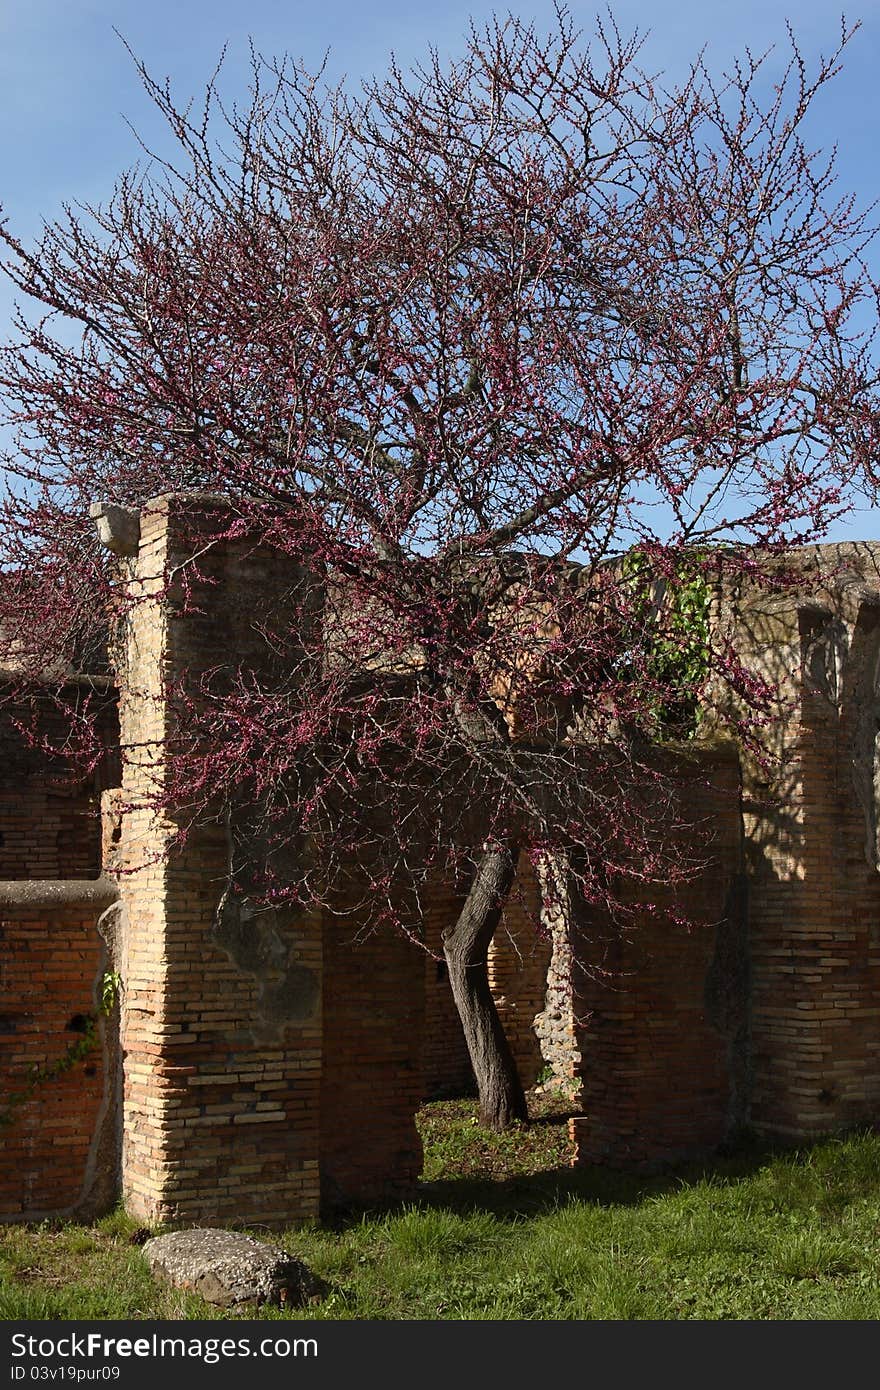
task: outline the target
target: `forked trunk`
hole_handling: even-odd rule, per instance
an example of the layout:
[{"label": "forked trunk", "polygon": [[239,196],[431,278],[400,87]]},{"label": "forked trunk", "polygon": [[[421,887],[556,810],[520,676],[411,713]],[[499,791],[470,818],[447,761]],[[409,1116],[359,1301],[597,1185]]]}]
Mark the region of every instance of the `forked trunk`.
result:
[{"label": "forked trunk", "polygon": [[451,985],[478,1087],[481,1122],[492,1129],[502,1130],[515,1121],[528,1119],[526,1100],[513,1056],[496,1010],[489,986],[488,971],[488,950],[515,874],[519,848],[513,845],[493,845],[485,848],[479,861],[470,891],[456,925],[444,935],[444,951]]}]

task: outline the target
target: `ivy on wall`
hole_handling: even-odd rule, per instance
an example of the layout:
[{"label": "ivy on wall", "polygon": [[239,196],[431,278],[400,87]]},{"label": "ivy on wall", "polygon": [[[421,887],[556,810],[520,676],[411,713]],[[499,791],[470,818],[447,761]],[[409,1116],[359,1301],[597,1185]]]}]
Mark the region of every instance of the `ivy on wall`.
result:
[{"label": "ivy on wall", "polygon": [[98,1023],[102,1017],[110,1017],[117,1006],[121,984],[121,977],[117,971],[105,971],[101,977],[99,1006],[95,1011],[79,1017],[78,1036],[53,1063],[31,1067],[26,1085],[22,1089],[7,1096],[5,1106],[0,1112],[0,1127],[9,1126],[13,1123],[20,1108],[29,1101],[40,1087],[70,1072],[90,1055],[100,1043]]},{"label": "ivy on wall", "polygon": [[653,736],[659,739],[693,739],[699,730],[701,712],[700,695],[710,669],[710,614],[711,592],[703,571],[701,552],[680,552],[661,568],[651,555],[636,547],[623,560],[623,574],[631,586],[629,658],[634,678],[642,680],[651,691],[647,704],[654,717]]}]

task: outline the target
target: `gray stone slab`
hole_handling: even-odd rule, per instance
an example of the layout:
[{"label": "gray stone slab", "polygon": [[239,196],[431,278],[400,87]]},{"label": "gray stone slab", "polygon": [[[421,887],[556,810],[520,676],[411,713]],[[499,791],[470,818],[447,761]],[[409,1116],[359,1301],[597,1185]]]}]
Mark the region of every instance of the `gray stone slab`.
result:
[{"label": "gray stone slab", "polygon": [[144,1244],[143,1252],[153,1276],[166,1281],[176,1288],[197,1293],[207,1301],[225,1307],[251,1303],[269,1303],[299,1306],[321,1295],[326,1288],[305,1265],[280,1248],[264,1243],[242,1233],[215,1228],[195,1228],[171,1232],[151,1239]]}]

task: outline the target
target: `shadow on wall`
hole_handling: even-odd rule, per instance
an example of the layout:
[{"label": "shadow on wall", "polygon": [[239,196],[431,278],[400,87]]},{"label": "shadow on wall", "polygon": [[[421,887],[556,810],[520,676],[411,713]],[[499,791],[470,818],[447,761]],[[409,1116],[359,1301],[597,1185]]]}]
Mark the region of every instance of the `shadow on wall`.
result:
[{"label": "shadow on wall", "polygon": [[[880,1040],[876,1024],[880,1005],[880,875],[877,871],[877,796],[878,668],[880,664],[880,595],[872,593],[864,578],[842,567],[837,588],[797,607],[776,651],[764,655],[779,664],[778,680],[792,708],[784,727],[789,735],[778,771],[764,780],[753,779],[748,809],[746,850],[751,882],[753,1124],[761,1131],[784,1136],[814,1135],[875,1121],[880,1113]],[[869,575],[876,581],[873,552],[868,551]]]}]

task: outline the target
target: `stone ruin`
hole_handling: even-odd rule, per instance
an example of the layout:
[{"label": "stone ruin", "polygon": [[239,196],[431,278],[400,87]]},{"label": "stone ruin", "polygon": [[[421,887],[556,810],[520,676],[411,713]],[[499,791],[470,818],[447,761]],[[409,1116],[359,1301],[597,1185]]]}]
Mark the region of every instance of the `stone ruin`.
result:
[{"label": "stone ruin", "polygon": [[[274,1226],[312,1218],[339,1206],[403,1195],[421,1173],[421,1151],[413,1114],[426,1097],[468,1092],[471,1069],[441,964],[391,931],[363,936],[349,911],[216,913],[227,848],[219,831],[201,830],[181,853],[165,854],[174,827],[138,806],[139,794],[162,771],[153,754],[170,720],[163,677],[254,655],[251,617],[262,596],[290,583],[288,558],[229,540],[212,548],[203,611],[184,613],[161,594],[160,577],[176,562],[191,499],[170,495],[153,501],[138,518],[101,509],[97,519],[139,588],[129,621],[116,710],[107,702],[107,742],[143,750],[77,784],[23,743],[12,710],[0,722],[0,1108],[18,1096],[0,1133],[0,1216],[7,1221],[96,1214],[122,1195],[129,1211],[147,1223]],[[877,804],[880,715],[880,543],[813,547],[797,553],[802,583],[775,595],[755,588],[730,597],[740,658],[780,688],[780,717],[766,731],[771,774],[730,744],[695,745],[678,778],[689,812],[713,827],[711,859],[663,919],[649,916],[627,935],[572,902],[537,934],[541,888],[523,874],[492,948],[491,975],[496,1001],[527,1087],[549,1068],[576,1098],[572,1130],[574,1163],[647,1168],[712,1154],[742,1126],[793,1141],[880,1120],[880,891]],[[93,1016],[106,971],[121,978],[120,1007],[98,1025],[98,1043],[65,1073],[27,1091],[31,1068],[51,1065]],[[460,900],[453,886],[438,884],[422,923],[427,943],[437,945]],[[70,695],[103,678],[70,675]]]}]

